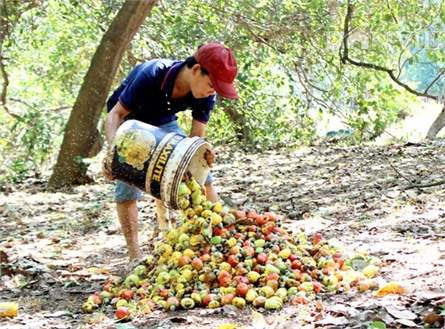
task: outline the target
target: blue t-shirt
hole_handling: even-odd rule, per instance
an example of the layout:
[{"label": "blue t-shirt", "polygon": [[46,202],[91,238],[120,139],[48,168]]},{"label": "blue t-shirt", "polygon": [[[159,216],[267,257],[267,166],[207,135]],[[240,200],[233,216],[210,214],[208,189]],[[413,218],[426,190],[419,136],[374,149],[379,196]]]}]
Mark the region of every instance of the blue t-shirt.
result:
[{"label": "blue t-shirt", "polygon": [[124,108],[132,113],[127,116],[132,118],[155,126],[169,122],[177,119],[176,113],[190,109],[192,110],[192,117],[200,122],[207,123],[210,117],[210,113],[215,106],[216,94],[205,98],[196,99],[191,92],[185,97],[178,99],[171,99],[175,80],[179,72],[180,68],[184,65],[184,61],[176,61],[165,59],[155,59],[138,65],[133,69],[127,77],[113,93],[107,102],[107,109],[109,113],[115,104],[119,101]]}]

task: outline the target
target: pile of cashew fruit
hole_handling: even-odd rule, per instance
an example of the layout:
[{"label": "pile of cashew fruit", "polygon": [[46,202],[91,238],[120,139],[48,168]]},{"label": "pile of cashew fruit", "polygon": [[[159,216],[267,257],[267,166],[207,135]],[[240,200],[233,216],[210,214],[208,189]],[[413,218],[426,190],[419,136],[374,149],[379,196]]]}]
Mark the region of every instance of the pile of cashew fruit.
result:
[{"label": "pile of cashew fruit", "polygon": [[325,239],[320,232],[308,237],[304,232],[293,236],[280,226],[276,214],[272,211],[257,212],[253,209],[233,209],[220,202],[212,202],[207,199],[200,185],[192,175],[185,175],[179,187],[178,200],[180,207],[180,224],[166,232],[164,239],[154,245],[154,251],[125,277],[108,279],[102,290],[90,295],[82,308],[84,312],[92,313],[104,305],[114,305],[118,319],[137,312],[149,313],[156,309],[171,311],[180,309],[189,310],[197,307],[214,309],[229,304],[239,308],[251,306],[268,310],[277,310],[287,303],[294,305],[311,303],[327,293],[342,292],[352,289],[361,292],[379,288],[375,278],[380,272],[382,261],[363,252],[347,252],[338,239]]}]

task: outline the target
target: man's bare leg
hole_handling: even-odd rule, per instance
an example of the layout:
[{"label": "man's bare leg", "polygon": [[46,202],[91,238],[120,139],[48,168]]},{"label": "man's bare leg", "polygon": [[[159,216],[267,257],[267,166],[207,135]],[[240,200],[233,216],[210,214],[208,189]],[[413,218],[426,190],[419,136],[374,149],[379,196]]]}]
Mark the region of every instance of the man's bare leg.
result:
[{"label": "man's bare leg", "polygon": [[157,220],[159,225],[159,230],[155,230],[154,229],[155,236],[160,233],[159,232],[160,229],[165,238],[165,234],[166,234],[169,227],[168,223],[169,223],[170,218],[169,217],[169,213],[168,209],[164,206],[164,204],[162,200],[156,199],[156,214]]},{"label": "man's bare leg", "polygon": [[140,251],[138,239],[138,210],[136,201],[132,200],[133,201],[120,202],[116,203],[117,214],[126,243],[128,249],[130,260],[131,261],[142,258],[143,256],[142,252]]},{"label": "man's bare leg", "polygon": [[205,187],[207,200],[209,200],[213,202],[217,202],[219,199],[219,197],[212,183],[208,183],[210,184],[205,184],[204,187]]}]

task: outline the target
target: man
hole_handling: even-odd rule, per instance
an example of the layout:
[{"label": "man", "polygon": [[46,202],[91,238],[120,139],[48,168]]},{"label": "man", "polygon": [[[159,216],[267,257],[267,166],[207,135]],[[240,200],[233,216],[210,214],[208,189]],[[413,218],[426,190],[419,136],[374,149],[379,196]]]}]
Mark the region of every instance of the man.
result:
[{"label": "man", "polygon": [[[166,59],[156,59],[136,66],[128,76],[114,92],[107,102],[108,115],[105,124],[105,133],[109,145],[111,145],[117,129],[124,120],[131,118],[159,127],[169,132],[175,132],[186,135],[178,125],[175,113],[191,109],[193,119],[189,137],[198,136],[204,138],[206,126],[215,103],[216,93],[225,98],[238,99],[238,95],[233,84],[237,74],[237,64],[234,56],[230,49],[218,43],[210,43],[199,48],[194,56],[188,58],[184,61],[178,61]],[[130,261],[139,259],[143,256],[138,244],[138,213],[137,202],[141,197],[141,191],[116,180],[115,200],[118,218],[124,235],[129,253]],[[204,185],[208,200],[215,202],[219,199],[212,182],[212,178],[209,173]],[[203,155],[211,168],[215,161],[215,153],[211,149]],[[109,179],[114,180],[105,160],[103,166],[103,175]],[[157,215],[160,216],[164,212],[162,201],[156,199]]]}]

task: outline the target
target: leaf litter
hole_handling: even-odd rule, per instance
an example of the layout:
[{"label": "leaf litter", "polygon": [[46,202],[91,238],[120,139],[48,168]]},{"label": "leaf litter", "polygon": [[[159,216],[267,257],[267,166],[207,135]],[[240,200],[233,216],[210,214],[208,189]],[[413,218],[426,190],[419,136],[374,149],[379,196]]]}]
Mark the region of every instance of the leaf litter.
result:
[{"label": "leaf litter", "polygon": [[[163,312],[135,316],[130,323],[116,323],[113,308],[105,308],[94,314],[83,314],[80,307],[89,294],[100,289],[108,278],[127,275],[127,251],[114,210],[113,185],[101,176],[99,160],[89,168],[95,184],[71,188],[52,193],[45,190],[45,179],[30,179],[17,185],[1,187],[0,212],[3,228],[0,233],[0,258],[1,264],[0,301],[19,301],[19,315],[14,319],[0,318],[0,327],[15,328],[180,328],[297,328],[357,328],[382,323],[387,327],[443,324],[443,317],[439,315],[445,302],[444,284],[445,272],[445,248],[441,245],[444,235],[445,215],[444,184],[418,188],[442,180],[444,169],[443,153],[445,141],[432,142],[390,144],[386,146],[349,146],[326,143],[292,152],[273,151],[256,153],[218,148],[219,160],[213,171],[216,186],[224,200],[229,200],[235,205],[260,211],[273,210],[281,215],[283,227],[295,234],[303,231],[307,234],[322,233],[325,238],[337,238],[350,250],[359,250],[376,256],[384,261],[380,279],[382,283],[380,295],[374,291],[325,294],[316,303],[287,307],[275,312],[247,308],[240,311],[231,309]],[[151,233],[156,226],[153,197],[148,196],[140,202],[139,227],[143,252],[149,253],[156,238]]]}]

